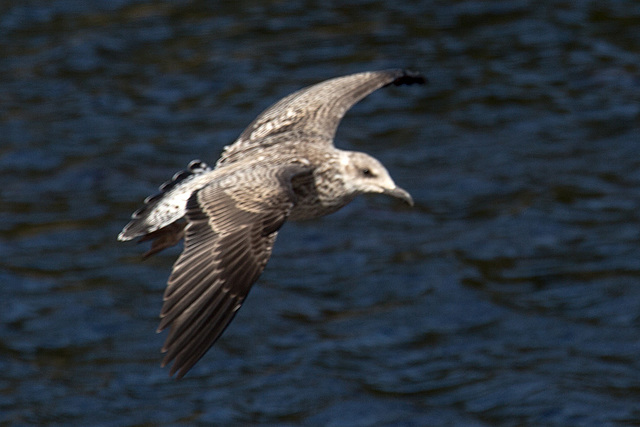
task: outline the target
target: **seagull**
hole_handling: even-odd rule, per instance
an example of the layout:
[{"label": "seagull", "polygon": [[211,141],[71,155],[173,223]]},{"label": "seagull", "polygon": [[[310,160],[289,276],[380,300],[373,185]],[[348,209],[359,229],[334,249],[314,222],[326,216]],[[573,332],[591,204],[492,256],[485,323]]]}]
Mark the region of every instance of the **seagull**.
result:
[{"label": "seagull", "polygon": [[173,266],[164,295],[158,332],[170,328],[162,350],[164,356],[162,367],[172,363],[169,376],[183,377],[218,339],[233,318],[264,269],[269,258],[278,232],[286,220],[302,220],[320,217],[336,211],[364,192],[386,194],[413,205],[412,196],[396,184],[380,161],[365,153],[338,149],[334,146],[334,137],[341,119],[353,105],[377,89],[390,85],[424,84],[427,80],[419,73],[397,69],[352,74],[324,81],[293,93],[266,109],[247,127],[233,144],[225,147],[214,168],[196,159],[160,187],[160,192],[147,198],[118,236],[119,241],[135,240],[152,242],[147,257],[184,240],[184,249]]}]

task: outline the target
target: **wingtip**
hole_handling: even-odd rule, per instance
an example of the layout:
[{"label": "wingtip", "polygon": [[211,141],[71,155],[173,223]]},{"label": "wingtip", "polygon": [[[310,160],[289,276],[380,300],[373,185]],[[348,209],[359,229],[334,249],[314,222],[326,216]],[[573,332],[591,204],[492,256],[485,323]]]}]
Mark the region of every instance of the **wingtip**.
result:
[{"label": "wingtip", "polygon": [[412,70],[402,69],[404,70],[399,70],[400,74],[398,77],[396,77],[392,83],[397,86],[403,85],[420,84],[424,84],[428,83],[427,78],[423,76],[420,72],[410,71]]},{"label": "wingtip", "polygon": [[[179,380],[183,378],[186,374],[189,371],[190,367],[178,366],[176,362],[174,361],[170,368],[168,373],[169,377],[175,380]],[[167,367],[172,361],[164,359],[161,364],[161,368]]]}]

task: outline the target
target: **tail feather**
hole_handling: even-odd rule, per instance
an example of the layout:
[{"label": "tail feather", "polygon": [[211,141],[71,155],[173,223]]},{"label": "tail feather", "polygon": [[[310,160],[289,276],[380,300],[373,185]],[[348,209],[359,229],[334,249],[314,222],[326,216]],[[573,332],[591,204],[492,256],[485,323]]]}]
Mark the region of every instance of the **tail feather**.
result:
[{"label": "tail feather", "polygon": [[[118,240],[124,241],[133,239],[137,237],[149,235],[173,224],[184,216],[187,201],[193,191],[197,190],[198,186],[196,178],[212,170],[206,163],[198,160],[191,161],[186,169],[175,174],[171,179],[160,186],[160,192],[145,199],[144,205],[133,213],[130,221],[118,236]],[[162,235],[168,236],[166,232]]]}]

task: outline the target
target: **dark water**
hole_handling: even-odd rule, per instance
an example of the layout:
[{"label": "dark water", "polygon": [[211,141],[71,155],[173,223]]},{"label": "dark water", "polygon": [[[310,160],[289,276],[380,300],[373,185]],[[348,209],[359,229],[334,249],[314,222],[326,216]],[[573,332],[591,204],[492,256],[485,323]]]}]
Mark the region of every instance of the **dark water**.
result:
[{"label": "dark water", "polygon": [[[244,424],[362,426],[385,425],[538,425],[577,426],[640,424],[640,3],[633,1],[361,1],[346,3],[299,1],[30,1],[4,0],[0,10],[0,425],[221,425]],[[301,86],[351,72],[399,66],[422,70],[432,82],[428,87],[390,88],[373,95],[349,113],[338,133],[338,146],[366,151],[378,157],[418,202],[413,210],[381,197],[364,198],[324,220],[284,226],[267,270],[225,335],[185,379],[174,382],[159,365],[163,335],[154,334],[164,286],[178,249],[142,262],[143,247],[116,242],[116,235],[142,199],[194,157],[213,163],[224,145],[230,143],[262,108]]]}]

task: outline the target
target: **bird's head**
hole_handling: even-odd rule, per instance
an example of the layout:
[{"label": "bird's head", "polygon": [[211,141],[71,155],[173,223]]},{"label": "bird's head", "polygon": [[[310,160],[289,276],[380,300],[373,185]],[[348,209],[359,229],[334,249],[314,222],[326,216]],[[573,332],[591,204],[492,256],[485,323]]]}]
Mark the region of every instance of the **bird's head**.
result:
[{"label": "bird's head", "polygon": [[413,207],[413,200],[410,194],[405,190],[396,185],[386,169],[378,160],[367,154],[361,152],[349,151],[342,151],[340,154],[340,164],[345,180],[345,185],[348,191],[353,194],[376,193],[386,194],[401,199]]}]

